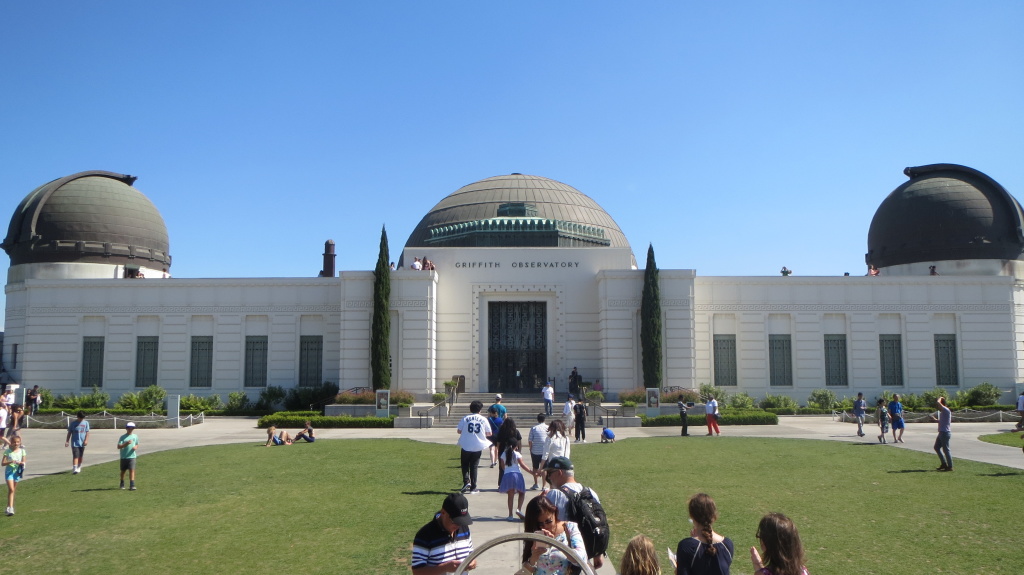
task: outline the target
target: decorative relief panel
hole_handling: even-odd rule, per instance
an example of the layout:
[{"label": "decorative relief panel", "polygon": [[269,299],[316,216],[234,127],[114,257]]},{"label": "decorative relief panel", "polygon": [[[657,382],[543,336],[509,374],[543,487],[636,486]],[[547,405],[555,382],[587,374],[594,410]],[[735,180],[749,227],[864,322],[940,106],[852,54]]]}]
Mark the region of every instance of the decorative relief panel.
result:
[{"label": "decorative relief panel", "polygon": [[337,305],[312,305],[308,306],[141,306],[65,307],[52,307],[30,308],[29,313],[33,315],[57,315],[78,314],[97,315],[120,314],[165,314],[174,313],[197,314],[250,313],[298,313],[321,312],[341,312],[341,307]]},{"label": "decorative relief panel", "polygon": [[754,312],[759,311],[830,312],[876,312],[881,311],[896,312],[965,312],[1007,313],[1012,311],[1009,304],[968,304],[960,305],[938,304],[711,304],[695,305],[695,311],[741,311]]}]

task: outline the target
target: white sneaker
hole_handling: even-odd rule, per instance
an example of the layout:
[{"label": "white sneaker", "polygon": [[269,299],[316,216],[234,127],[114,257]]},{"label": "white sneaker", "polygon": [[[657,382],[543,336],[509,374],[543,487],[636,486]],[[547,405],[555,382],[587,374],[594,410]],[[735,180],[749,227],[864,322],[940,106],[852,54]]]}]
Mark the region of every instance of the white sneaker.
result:
[{"label": "white sneaker", "polygon": [[5,510],[7,516],[11,516],[14,515],[14,511],[12,507],[8,506]]},{"label": "white sneaker", "polygon": [[475,489],[471,491],[470,494],[479,494],[480,492],[480,490],[479,489]]},{"label": "white sneaker", "polygon": [[80,467],[76,467],[78,466],[74,467],[73,468],[73,474],[77,474],[81,471]]}]

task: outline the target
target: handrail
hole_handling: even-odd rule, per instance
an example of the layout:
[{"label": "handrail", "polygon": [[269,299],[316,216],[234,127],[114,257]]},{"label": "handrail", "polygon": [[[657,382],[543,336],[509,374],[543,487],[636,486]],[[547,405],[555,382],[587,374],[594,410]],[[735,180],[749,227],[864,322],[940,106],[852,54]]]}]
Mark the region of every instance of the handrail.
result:
[{"label": "handrail", "polygon": [[[462,562],[455,571],[455,575],[463,575],[466,571],[469,564],[485,551],[495,546],[511,541],[521,540],[524,541],[539,541],[555,547],[564,553],[566,557],[575,563],[580,563],[574,559],[577,557],[574,550],[558,540],[542,535],[534,533],[515,533],[498,537],[487,542],[482,546],[477,548],[465,559]],[[597,575],[587,561],[581,562],[582,572],[588,575]]]}]

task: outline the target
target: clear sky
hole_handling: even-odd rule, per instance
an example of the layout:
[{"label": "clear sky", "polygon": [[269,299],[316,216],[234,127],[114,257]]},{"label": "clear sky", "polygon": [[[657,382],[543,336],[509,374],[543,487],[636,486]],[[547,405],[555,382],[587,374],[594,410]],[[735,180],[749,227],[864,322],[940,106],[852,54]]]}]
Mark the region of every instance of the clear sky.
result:
[{"label": "clear sky", "polygon": [[683,1],[663,2],[192,1],[11,2],[0,2],[0,190],[9,215],[28,192],[49,180],[96,168],[139,176],[135,185],[158,206],[169,228],[175,277],[316,276],[325,239],[337,242],[339,270],[373,269],[382,225],[387,228],[394,261],[418,220],[449,192],[482,178],[515,172],[544,176],[572,185],[601,204],[623,229],[641,263],[651,242],[661,269],[696,269],[699,275],[776,275],[784,264],[800,275],[864,274],[867,230],[877,205],[904,180],[903,167],[954,162],[981,170],[1024,199],[1024,2]]}]

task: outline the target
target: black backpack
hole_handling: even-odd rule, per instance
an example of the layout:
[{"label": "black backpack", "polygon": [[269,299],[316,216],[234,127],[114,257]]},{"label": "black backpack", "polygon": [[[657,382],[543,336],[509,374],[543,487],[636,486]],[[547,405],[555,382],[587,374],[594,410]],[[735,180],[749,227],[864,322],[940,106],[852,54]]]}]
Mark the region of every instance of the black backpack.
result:
[{"label": "black backpack", "polygon": [[565,485],[562,485],[561,490],[568,500],[566,508],[568,519],[574,522],[578,525],[589,559],[603,554],[607,551],[610,538],[610,531],[603,506],[594,497],[592,491],[585,487],[579,492],[574,491]]}]

